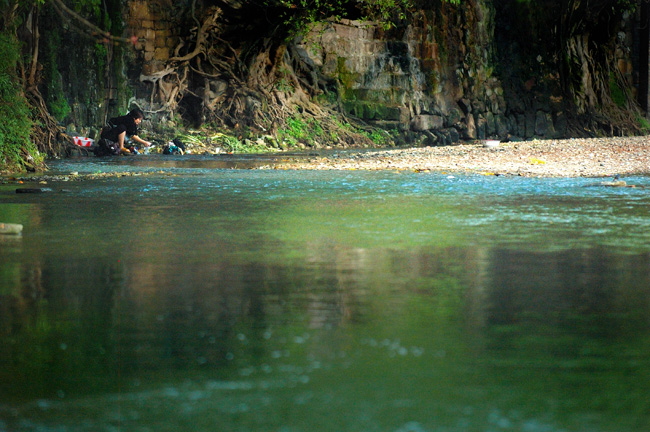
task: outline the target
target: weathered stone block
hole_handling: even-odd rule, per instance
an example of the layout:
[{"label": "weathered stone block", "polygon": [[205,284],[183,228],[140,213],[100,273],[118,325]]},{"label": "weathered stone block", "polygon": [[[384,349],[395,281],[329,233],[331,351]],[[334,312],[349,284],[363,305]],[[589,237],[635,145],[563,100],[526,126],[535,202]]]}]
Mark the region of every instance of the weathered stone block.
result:
[{"label": "weathered stone block", "polygon": [[164,61],[169,59],[170,55],[169,49],[167,48],[156,48],[154,52],[154,59],[157,60]]},{"label": "weathered stone block", "polygon": [[538,136],[545,136],[547,132],[548,128],[547,118],[545,113],[541,111],[537,111],[535,121],[535,134]]},{"label": "weathered stone block", "polygon": [[170,29],[170,25],[168,21],[163,19],[159,19],[154,21],[154,29],[157,31],[167,31]]},{"label": "weathered stone block", "polygon": [[149,12],[148,5],[146,1],[134,1],[130,3],[130,14],[132,18],[138,20],[142,20],[148,17],[150,13]]},{"label": "weathered stone block", "polygon": [[382,121],[399,121],[401,113],[400,107],[382,105],[384,104],[353,101],[344,102],[344,108],[347,112],[365,120]]},{"label": "weathered stone block", "polygon": [[493,113],[488,111],[485,115],[486,123],[486,132],[488,136],[494,136],[496,133],[496,128],[495,117]]},{"label": "weathered stone block", "polygon": [[476,139],[477,137],[477,131],[476,124],[474,118],[474,116],[470,114],[466,118],[466,128],[465,130],[466,134],[465,138],[468,139]]},{"label": "weathered stone block", "polygon": [[487,122],[485,118],[481,115],[479,113],[476,117],[477,138],[480,139],[485,139],[486,137],[486,130]]},{"label": "weathered stone block", "polygon": [[376,104],[374,107],[375,111],[375,117],[377,120],[394,121],[399,121],[401,113],[400,107],[394,106],[388,106],[380,104]]},{"label": "weathered stone block", "polygon": [[404,106],[400,106],[399,109],[400,115],[399,122],[402,124],[408,124],[410,119],[410,110],[409,108]]},{"label": "weathered stone block", "polygon": [[405,89],[409,89],[412,79],[410,75],[398,74],[392,74],[391,77],[391,86],[395,88]]},{"label": "weathered stone block", "polygon": [[501,138],[505,138],[509,133],[509,129],[508,119],[503,115],[496,115],[495,118],[496,131],[496,135]]},{"label": "weathered stone block", "polygon": [[525,137],[526,131],[526,123],[525,116],[522,114],[517,114],[516,117],[516,130],[512,133],[514,133],[519,137]]},{"label": "weathered stone block", "polygon": [[370,41],[361,41],[355,45],[359,48],[357,54],[362,57],[370,57],[370,58],[374,57],[382,51],[377,50],[376,46],[377,46],[374,42]]},{"label": "weathered stone block", "polygon": [[452,144],[452,140],[449,131],[449,130],[444,129],[446,130],[437,130],[433,133],[438,137],[438,144],[441,145],[450,145]]},{"label": "weathered stone block", "polygon": [[355,71],[356,72],[367,74],[374,74],[383,69],[383,65],[373,54],[368,56],[354,57]]},{"label": "weathered stone block", "polygon": [[546,119],[548,127],[546,135],[546,137],[554,137],[556,136],[556,132],[553,121],[552,114],[550,113],[546,113]]},{"label": "weathered stone block", "polygon": [[445,123],[447,127],[450,127],[460,122],[464,117],[463,113],[462,112],[459,108],[451,108],[448,112]]},{"label": "weathered stone block", "polygon": [[340,38],[344,38],[346,39],[360,41],[358,40],[368,39],[365,37],[365,32],[357,27],[349,26],[348,25],[334,24],[334,28],[337,34]]},{"label": "weathered stone block", "polygon": [[363,105],[360,103],[355,101],[349,100],[343,102],[343,107],[346,112],[353,115],[357,117],[364,118],[363,116],[364,112]]},{"label": "weathered stone block", "polygon": [[331,76],[335,75],[338,69],[338,56],[334,54],[329,53],[325,53],[323,60],[322,72],[327,76]]},{"label": "weathered stone block", "polygon": [[486,112],[486,108],[485,103],[479,100],[475,100],[473,101],[472,102],[473,112],[480,113],[482,114]]},{"label": "weathered stone block", "polygon": [[526,113],[525,122],[525,132],[524,137],[527,138],[531,138],[535,135],[535,131],[536,113],[532,112],[528,112]]},{"label": "weathered stone block", "polygon": [[469,100],[462,98],[464,99],[459,100],[458,103],[459,108],[466,114],[468,114],[472,112],[472,109],[471,104]]},{"label": "weathered stone block", "polygon": [[160,72],[161,71],[165,69],[165,65],[164,63],[156,60],[151,61],[152,73]]},{"label": "weathered stone block", "polygon": [[442,116],[432,115],[415,115],[411,121],[411,129],[415,131],[421,131],[439,129],[443,127],[444,122]]},{"label": "weathered stone block", "polygon": [[449,128],[448,130],[447,128],[449,139],[451,144],[456,143],[458,143],[460,140],[460,134],[456,128]]},{"label": "weathered stone block", "polygon": [[370,50],[373,55],[377,55],[385,53],[385,41],[372,40],[368,42],[369,46],[368,49]]},{"label": "weathered stone block", "polygon": [[357,100],[376,103],[382,103],[384,104],[392,102],[392,91],[389,89],[375,89],[361,88],[357,90],[354,90],[353,94],[355,95]]},{"label": "weathered stone block", "polygon": [[561,137],[565,135],[567,130],[568,124],[567,119],[565,114],[561,112],[560,112],[556,114],[556,116],[554,124],[555,133],[555,137]]}]

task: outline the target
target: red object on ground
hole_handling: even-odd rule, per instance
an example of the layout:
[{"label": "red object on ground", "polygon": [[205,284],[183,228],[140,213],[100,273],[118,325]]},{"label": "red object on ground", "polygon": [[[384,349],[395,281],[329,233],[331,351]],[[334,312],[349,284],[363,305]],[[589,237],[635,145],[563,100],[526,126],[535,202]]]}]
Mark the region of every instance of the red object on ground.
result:
[{"label": "red object on ground", "polygon": [[84,137],[74,136],[73,139],[75,144],[79,146],[86,147],[91,147],[94,142],[94,140],[89,138]]}]

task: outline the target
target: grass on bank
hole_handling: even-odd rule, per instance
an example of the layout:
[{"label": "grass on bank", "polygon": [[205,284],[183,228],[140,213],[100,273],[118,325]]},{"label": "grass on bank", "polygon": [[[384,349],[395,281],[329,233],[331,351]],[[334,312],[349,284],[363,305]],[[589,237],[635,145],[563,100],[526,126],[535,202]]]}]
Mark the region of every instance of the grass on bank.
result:
[{"label": "grass on bank", "polygon": [[30,109],[19,82],[17,74],[17,66],[20,56],[19,42],[13,36],[3,33],[0,37],[0,120],[0,167],[0,171],[21,171],[25,169],[27,160],[31,157],[35,165],[41,164],[42,159],[35,145],[30,139],[33,124],[30,118]]},{"label": "grass on bank", "polygon": [[268,134],[264,135],[256,134],[248,130],[224,130],[207,125],[197,131],[190,130],[178,133],[178,137],[193,154],[242,153],[261,153],[288,150],[316,149],[338,147],[342,146],[342,134],[347,133],[363,137],[375,147],[383,147],[394,146],[397,139],[394,133],[379,129],[373,129],[369,131],[361,130],[349,124],[338,123],[336,128],[326,128],[314,118],[305,118],[297,114],[288,118],[275,135]]}]

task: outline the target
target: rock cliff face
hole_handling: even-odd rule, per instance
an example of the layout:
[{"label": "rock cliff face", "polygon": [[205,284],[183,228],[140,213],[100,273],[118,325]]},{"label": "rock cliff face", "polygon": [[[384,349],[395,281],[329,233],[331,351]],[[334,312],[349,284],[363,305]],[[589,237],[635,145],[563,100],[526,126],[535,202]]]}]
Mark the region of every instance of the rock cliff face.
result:
[{"label": "rock cliff face", "polygon": [[[495,57],[492,44],[494,28],[494,10],[483,2],[468,2],[461,7],[444,4],[437,9],[420,10],[415,13],[412,21],[403,28],[388,32],[373,24],[348,21],[327,24],[313,32],[305,43],[305,51],[324,74],[338,80],[342,87],[341,94],[347,111],[359,117],[382,126],[423,133],[428,144],[456,142],[460,139],[482,138],[489,135],[505,135],[509,131],[504,117],[506,106],[500,81],[494,74]],[[309,46],[319,47],[309,51]]]},{"label": "rock cliff face", "polygon": [[[370,22],[346,20],[321,24],[300,41],[298,49],[303,61],[337,84],[341,105],[347,112],[381,127],[398,130],[415,140],[428,145],[448,144],[459,141],[492,137],[506,138],[565,137],[575,132],[570,121],[592,115],[591,109],[602,101],[591,97],[591,61],[587,49],[597,38],[584,34],[567,41],[567,52],[574,57],[575,74],[584,86],[582,105],[568,99],[562,85],[562,71],[553,69],[560,62],[538,42],[547,33],[530,30],[532,11],[527,18],[521,13],[527,2],[480,0],[463,0],[459,5],[433,1],[431,7],[414,11],[409,21],[387,31]],[[155,100],[168,100],[173,90],[160,78],[182,42],[183,24],[174,20],[174,8],[180,6],[169,0],[129,0],[124,11],[125,35],[132,35],[135,44],[122,52],[124,61],[119,70],[131,92],[128,104],[151,108]],[[625,15],[615,42],[614,64],[610,65],[610,90],[620,90],[628,96],[639,90],[647,92],[647,73],[644,80],[638,72],[644,64],[647,71],[647,34],[640,44],[638,14]],[[215,77],[203,76],[198,80],[186,80],[188,97],[204,103],[225,93],[226,83]],[[109,108],[109,102],[117,100],[114,93],[119,86],[113,81],[103,103]],[[621,90],[621,81],[630,85]]]},{"label": "rock cliff face", "polygon": [[[540,46],[539,55],[524,46],[533,44],[529,39],[542,37],[524,26],[532,24],[516,14],[515,7],[502,7],[498,12],[490,0],[467,0],[456,6],[444,3],[437,8],[417,11],[408,25],[387,33],[370,23],[347,21],[326,24],[315,30],[303,44],[305,54],[326,75],[339,81],[345,109],[351,113],[382,126],[423,133],[428,144],[453,142],[459,139],[561,137],[572,134],[568,119],[590,114],[589,109],[594,107],[576,105],[562,94],[559,70],[553,70],[558,59],[549,59]],[[638,17],[627,13],[623,17],[616,39],[615,52],[616,65],[610,71],[629,85],[628,92],[637,92],[638,79],[633,62],[634,56],[647,59],[647,53],[639,52]],[[588,54],[579,47],[570,53],[582,74],[585,94],[593,86]],[[577,39],[587,41],[589,34]]]}]

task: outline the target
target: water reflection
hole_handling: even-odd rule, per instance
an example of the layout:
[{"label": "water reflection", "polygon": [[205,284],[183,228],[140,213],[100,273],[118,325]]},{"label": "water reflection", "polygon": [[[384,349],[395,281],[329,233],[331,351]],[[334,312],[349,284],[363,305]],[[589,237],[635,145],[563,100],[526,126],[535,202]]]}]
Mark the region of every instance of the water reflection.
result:
[{"label": "water reflection", "polygon": [[[462,193],[433,198],[396,193],[382,178],[341,179],[336,177],[328,188],[314,187],[309,206],[304,203],[305,188],[260,173],[244,181],[226,176],[214,180],[184,176],[166,184],[136,178],[119,184],[92,182],[68,193],[26,202],[11,202],[0,215],[19,214],[27,227],[23,238],[2,239],[0,253],[0,431],[182,430],[190,425],[193,430],[388,431],[640,431],[650,427],[650,364],[649,357],[650,253],[644,248],[615,248],[599,243],[600,235],[582,239],[586,247],[546,246],[547,236],[519,236],[517,242],[494,242],[494,226],[474,223],[492,214],[484,208],[485,194],[477,204]],[[515,205],[518,185],[512,193],[496,200],[513,221],[501,233],[523,232],[533,214]],[[582,197],[581,204],[597,220],[611,211],[611,204]],[[546,197],[547,212],[557,220],[568,211],[564,201]],[[585,235],[591,219],[573,228],[575,236]],[[265,194],[251,193],[276,180]]]}]

